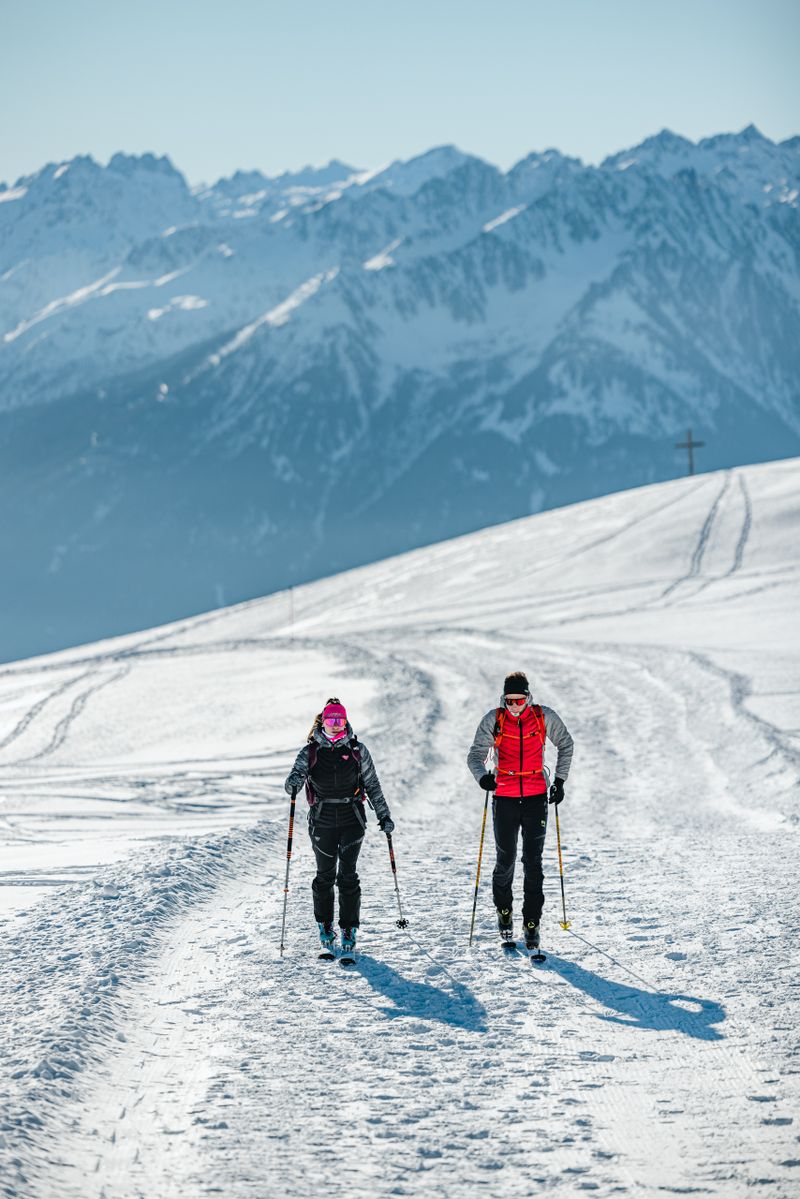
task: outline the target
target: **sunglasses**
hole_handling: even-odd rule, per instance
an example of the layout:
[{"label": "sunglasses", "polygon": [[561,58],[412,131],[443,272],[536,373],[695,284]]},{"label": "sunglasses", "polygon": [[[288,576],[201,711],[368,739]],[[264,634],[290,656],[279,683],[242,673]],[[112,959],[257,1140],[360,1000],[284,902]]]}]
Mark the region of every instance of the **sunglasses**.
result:
[{"label": "sunglasses", "polygon": [[525,703],[527,698],[526,696],[518,697],[513,697],[505,696],[505,702],[507,706],[512,706],[521,705]]}]

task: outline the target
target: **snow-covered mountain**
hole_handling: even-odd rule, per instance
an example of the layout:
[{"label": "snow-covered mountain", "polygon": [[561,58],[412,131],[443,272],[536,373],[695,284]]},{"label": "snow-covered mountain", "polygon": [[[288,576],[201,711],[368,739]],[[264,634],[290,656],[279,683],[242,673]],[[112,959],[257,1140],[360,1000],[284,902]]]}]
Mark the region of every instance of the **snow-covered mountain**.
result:
[{"label": "snow-covered mountain", "polygon": [[104,169],[86,158],[48,168],[0,191],[0,491],[5,516],[0,551],[13,572],[0,655],[14,656],[195,611],[528,512],[679,473],[684,463],[673,445],[689,426],[707,442],[699,462],[705,468],[786,455],[800,451],[800,138],[775,144],[751,127],[693,144],[666,131],[594,168],[551,150],[525,158],[507,173],[449,146],[369,172],[337,162],[272,179],[252,171],[192,191],[167,159],[115,157]]},{"label": "snow-covered mountain", "polygon": [[[6,1199],[126,1199],[223,1195],[227,1199],[308,1199],[309,1194],[446,1199],[705,1194],[716,1199],[797,1199],[798,1154],[797,969],[800,725],[799,459],[675,480],[523,519],[173,625],[0,669],[0,1193]],[[542,966],[500,955],[491,891],[494,842],[488,817],[472,947],[468,943],[484,797],[465,765],[474,730],[512,668],[527,669],[535,697],[561,714],[576,745],[559,821],[566,885],[562,910],[553,808],[546,827]],[[401,930],[386,843],[370,811],[358,866],[363,895],[356,967],[319,963],[311,899],[313,852],[298,808],[287,899],[284,956],[280,954],[289,807],[283,784],[319,704],[332,693],[342,697],[358,735],[371,749],[394,820],[398,886],[408,927]],[[519,930],[523,867],[516,866],[514,916]]]}]

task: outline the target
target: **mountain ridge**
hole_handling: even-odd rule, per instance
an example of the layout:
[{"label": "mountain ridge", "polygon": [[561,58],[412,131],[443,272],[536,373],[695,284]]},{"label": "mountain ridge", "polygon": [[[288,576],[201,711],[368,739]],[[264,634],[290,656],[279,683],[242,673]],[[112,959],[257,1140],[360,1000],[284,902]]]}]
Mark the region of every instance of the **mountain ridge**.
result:
[{"label": "mountain ridge", "polygon": [[[222,588],[228,602],[547,507],[669,477],[681,470],[674,444],[690,426],[707,442],[700,463],[709,469],[800,453],[800,220],[800,138],[774,143],[750,127],[699,142],[661,133],[590,168],[553,150],[528,155],[507,172],[451,146],[335,181],[346,163],[269,178],[251,172],[194,193],[167,158],[114,156],[115,165],[48,166],[15,199],[0,197],[0,319],[0,496],[9,518],[0,541],[20,598],[8,600],[6,657],[52,645],[46,638],[95,637],[94,618],[110,633],[203,609]],[[78,202],[85,180],[99,189],[84,212]],[[86,613],[71,611],[86,588],[94,593]]]}]

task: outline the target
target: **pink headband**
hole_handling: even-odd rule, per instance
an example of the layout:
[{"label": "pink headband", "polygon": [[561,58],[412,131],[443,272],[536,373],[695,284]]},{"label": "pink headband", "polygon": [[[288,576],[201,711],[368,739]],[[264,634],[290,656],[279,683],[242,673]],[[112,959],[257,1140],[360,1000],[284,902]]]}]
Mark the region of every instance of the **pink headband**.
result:
[{"label": "pink headband", "polygon": [[343,705],[335,703],[325,705],[322,714],[323,721],[331,717],[338,716],[342,717],[346,722],[347,718],[346,710]]}]

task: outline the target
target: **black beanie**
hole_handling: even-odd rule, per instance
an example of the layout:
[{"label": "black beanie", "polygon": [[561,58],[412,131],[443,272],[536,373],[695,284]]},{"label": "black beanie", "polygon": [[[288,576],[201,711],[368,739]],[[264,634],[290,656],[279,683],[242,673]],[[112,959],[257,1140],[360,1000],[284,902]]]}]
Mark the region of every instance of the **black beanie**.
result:
[{"label": "black beanie", "polygon": [[527,676],[522,672],[517,671],[510,674],[506,677],[503,688],[503,695],[514,694],[526,694],[530,691]]}]

